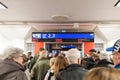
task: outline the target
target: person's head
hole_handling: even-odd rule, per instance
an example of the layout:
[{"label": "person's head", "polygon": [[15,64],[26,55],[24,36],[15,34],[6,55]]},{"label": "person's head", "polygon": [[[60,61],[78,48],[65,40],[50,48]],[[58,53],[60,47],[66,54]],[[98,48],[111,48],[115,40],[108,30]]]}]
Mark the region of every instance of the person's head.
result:
[{"label": "person's head", "polygon": [[120,64],[120,39],[118,40],[117,40],[112,48],[112,52],[111,57],[114,64],[115,65]]},{"label": "person's head", "polygon": [[94,49],[90,49],[89,52],[89,56],[92,57],[96,52],[96,50]]},{"label": "person's head", "polygon": [[45,48],[40,48],[39,50],[40,52],[45,50]]},{"label": "person's head", "polygon": [[59,70],[64,69],[68,64],[66,60],[63,56],[57,56],[55,59],[54,65],[53,66],[54,72],[54,76],[56,76],[58,74]]},{"label": "person's head", "polygon": [[66,57],[65,53],[60,53],[59,56],[61,56]]},{"label": "person's head", "polygon": [[93,68],[86,73],[83,80],[120,80],[120,70],[119,70],[115,68],[99,67],[95,68]]},{"label": "person's head", "polygon": [[22,49],[14,47],[8,47],[10,48],[6,48],[4,52],[4,59],[9,59],[19,63],[19,64],[24,65],[25,59],[26,59],[24,54],[23,53],[24,51]]},{"label": "person's head", "polygon": [[81,62],[81,57],[80,52],[77,48],[73,48],[73,49],[68,50],[66,54],[67,58],[69,64],[80,64]]},{"label": "person's head", "polygon": [[45,48],[40,48],[39,50],[39,54],[41,58],[46,57],[47,56],[47,52]]},{"label": "person's head", "polygon": [[37,61],[41,60],[39,59],[47,58],[47,52],[48,51],[44,50],[39,53],[39,57]]},{"label": "person's head", "polygon": [[25,66],[27,61],[28,61],[28,59],[26,55],[24,53],[23,56],[23,64],[21,65]]},{"label": "person's head", "polygon": [[27,54],[29,58],[32,54],[32,52],[29,52]]},{"label": "person's head", "polygon": [[100,54],[102,52],[98,51],[97,50],[97,54]]},{"label": "person's head", "polygon": [[99,55],[97,54],[93,54],[92,58],[93,58],[94,61],[100,60]]}]

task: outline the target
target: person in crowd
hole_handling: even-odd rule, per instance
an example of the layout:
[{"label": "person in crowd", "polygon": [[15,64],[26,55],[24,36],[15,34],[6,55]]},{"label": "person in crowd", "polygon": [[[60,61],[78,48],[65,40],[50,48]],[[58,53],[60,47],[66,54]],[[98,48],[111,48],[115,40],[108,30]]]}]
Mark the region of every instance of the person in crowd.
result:
[{"label": "person in crowd", "polygon": [[54,57],[52,52],[51,51],[48,55],[49,60],[50,59]]},{"label": "person in crowd", "polygon": [[34,56],[31,60],[28,67],[29,68],[29,72],[31,72],[31,70],[38,59],[39,55],[40,54],[45,51],[47,50],[44,48],[40,48],[39,50],[39,54]]},{"label": "person in crowd", "polygon": [[59,53],[58,57],[59,56],[61,56],[66,57],[65,53]]},{"label": "person in crowd", "polygon": [[101,54],[101,51],[97,51],[97,54]]},{"label": "person in crowd", "polygon": [[60,71],[67,67],[68,65],[68,64],[64,56],[60,55],[61,56],[57,56],[54,64],[52,67],[52,68],[54,72],[54,76],[56,77],[59,72]]},{"label": "person in crowd", "polygon": [[55,61],[56,58],[54,57],[50,59],[50,68],[47,72],[44,78],[44,80],[55,80],[55,77],[53,75],[53,71],[52,66],[54,65]]},{"label": "person in crowd", "polygon": [[111,62],[110,62],[108,54],[104,53],[102,53],[98,56],[100,56],[100,60],[98,62],[94,67],[114,67],[113,63]]},{"label": "person in crowd", "polygon": [[84,59],[86,61],[85,68],[89,70],[89,69],[93,68],[94,65],[96,65],[96,63],[99,59],[99,57],[96,53],[96,50],[95,49],[91,49],[90,51],[89,49],[89,57]]},{"label": "person in crowd", "polygon": [[33,67],[31,71],[31,80],[43,80],[46,73],[50,68],[49,63],[50,60],[49,59],[47,56],[47,51],[45,50],[40,53],[38,58],[37,61]]},{"label": "person in crowd", "polygon": [[[52,67],[51,68],[50,73],[49,71],[49,75],[50,76],[46,75],[44,80],[56,80],[56,77],[59,72],[60,71],[64,69],[64,68],[68,66],[68,64],[64,56],[60,55],[56,57],[55,60],[55,61]],[[47,77],[49,78],[46,78]]]},{"label": "person in crowd", "polygon": [[23,50],[19,48],[13,47],[8,47],[10,48],[6,48],[4,52],[4,59],[1,63],[0,61],[0,80],[28,80],[25,73],[23,72],[25,71],[24,67],[25,63],[27,60],[27,59],[23,53]]},{"label": "person in crowd", "polygon": [[28,60],[31,60],[33,58],[32,53],[33,52],[28,52],[27,54]]},{"label": "person in crowd", "polygon": [[[94,55],[90,58],[86,58],[82,60],[82,65],[84,63],[84,65],[83,66],[87,69],[91,69],[92,68],[97,64],[99,64],[97,63],[101,60],[100,59],[98,54],[92,54]],[[85,61],[85,63],[83,62]]]},{"label": "person in crowd", "polygon": [[33,58],[32,53],[33,52],[28,52],[27,54],[27,58],[28,60],[26,64],[26,68],[29,69],[31,60]]},{"label": "person in crowd", "polygon": [[96,50],[94,49],[90,49],[88,54],[90,58],[95,54],[96,54]]},{"label": "person in crowd", "polygon": [[24,66],[26,70],[24,71],[26,75],[28,80],[30,80],[30,75],[29,71],[26,67],[26,65],[28,61],[28,57],[24,54],[23,55],[24,62],[23,66]]},{"label": "person in crowd", "polygon": [[102,67],[98,67],[96,68],[92,68],[92,69],[87,72],[89,73],[86,73],[83,80],[120,80],[120,75],[119,77],[120,73],[120,70],[119,70],[115,68]]},{"label": "person in crowd", "polygon": [[94,54],[92,57],[94,62],[98,63],[97,62],[101,59],[100,58],[98,54]]},{"label": "person in crowd", "polygon": [[92,67],[112,67],[110,68],[114,67],[113,63],[112,63],[106,59],[101,59],[103,60],[99,60],[97,64]]},{"label": "person in crowd", "polygon": [[64,70],[60,71],[56,77],[56,80],[82,80],[84,75],[87,71],[87,70],[83,68],[80,64],[81,62],[81,57],[80,59],[81,55],[80,57],[80,51],[78,49],[74,48],[69,50],[68,50],[66,54],[67,58],[69,64]]},{"label": "person in crowd", "polygon": [[116,41],[111,50],[112,50],[112,52],[111,57],[113,62],[115,66],[115,68],[116,68],[120,69],[120,39]]}]

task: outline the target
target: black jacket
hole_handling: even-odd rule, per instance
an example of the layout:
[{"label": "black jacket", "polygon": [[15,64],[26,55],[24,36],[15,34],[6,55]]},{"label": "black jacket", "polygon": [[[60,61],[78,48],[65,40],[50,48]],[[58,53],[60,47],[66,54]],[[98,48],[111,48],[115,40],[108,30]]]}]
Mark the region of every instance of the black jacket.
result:
[{"label": "black jacket", "polygon": [[86,62],[85,68],[89,70],[94,67],[95,64],[96,66],[97,61],[94,61],[92,57],[87,58],[86,59],[85,58]]},{"label": "black jacket", "polygon": [[79,65],[77,64],[72,64],[70,65],[60,72],[59,73],[56,78],[58,80],[83,80],[83,78],[84,74],[88,71]]},{"label": "black jacket", "polygon": [[0,80],[27,80],[26,73],[25,75],[23,66],[16,62],[12,60],[5,60],[1,62],[0,63]]},{"label": "black jacket", "polygon": [[113,68],[114,67],[113,63],[110,62],[105,59],[101,60],[93,67],[112,67]]}]

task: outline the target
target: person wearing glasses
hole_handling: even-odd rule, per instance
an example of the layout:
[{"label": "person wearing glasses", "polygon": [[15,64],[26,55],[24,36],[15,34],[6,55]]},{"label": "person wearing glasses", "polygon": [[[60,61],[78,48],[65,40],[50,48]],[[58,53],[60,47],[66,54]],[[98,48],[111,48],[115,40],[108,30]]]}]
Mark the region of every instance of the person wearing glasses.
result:
[{"label": "person wearing glasses", "polygon": [[13,47],[8,47],[10,48],[6,48],[4,52],[4,58],[2,62],[0,62],[0,80],[28,80],[25,73],[23,72],[25,71],[24,67],[25,63],[27,60],[24,54],[23,55],[23,50],[19,48]]},{"label": "person wearing glasses", "polygon": [[117,40],[113,46],[114,47],[110,47],[112,48],[108,51],[112,51],[111,58],[114,64],[115,68],[116,68],[120,69],[120,39],[118,40]]}]

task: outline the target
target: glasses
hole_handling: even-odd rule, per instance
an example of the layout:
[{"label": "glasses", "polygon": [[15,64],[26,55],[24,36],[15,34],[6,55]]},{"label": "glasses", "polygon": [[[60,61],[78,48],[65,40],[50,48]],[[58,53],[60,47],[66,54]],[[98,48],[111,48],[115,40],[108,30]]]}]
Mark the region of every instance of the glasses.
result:
[{"label": "glasses", "polygon": [[113,58],[113,56],[119,55],[119,53],[115,51],[111,53],[113,54],[110,55],[111,58]]},{"label": "glasses", "polygon": [[22,57],[24,62],[27,62],[28,60],[26,55],[24,54],[18,57]]}]

